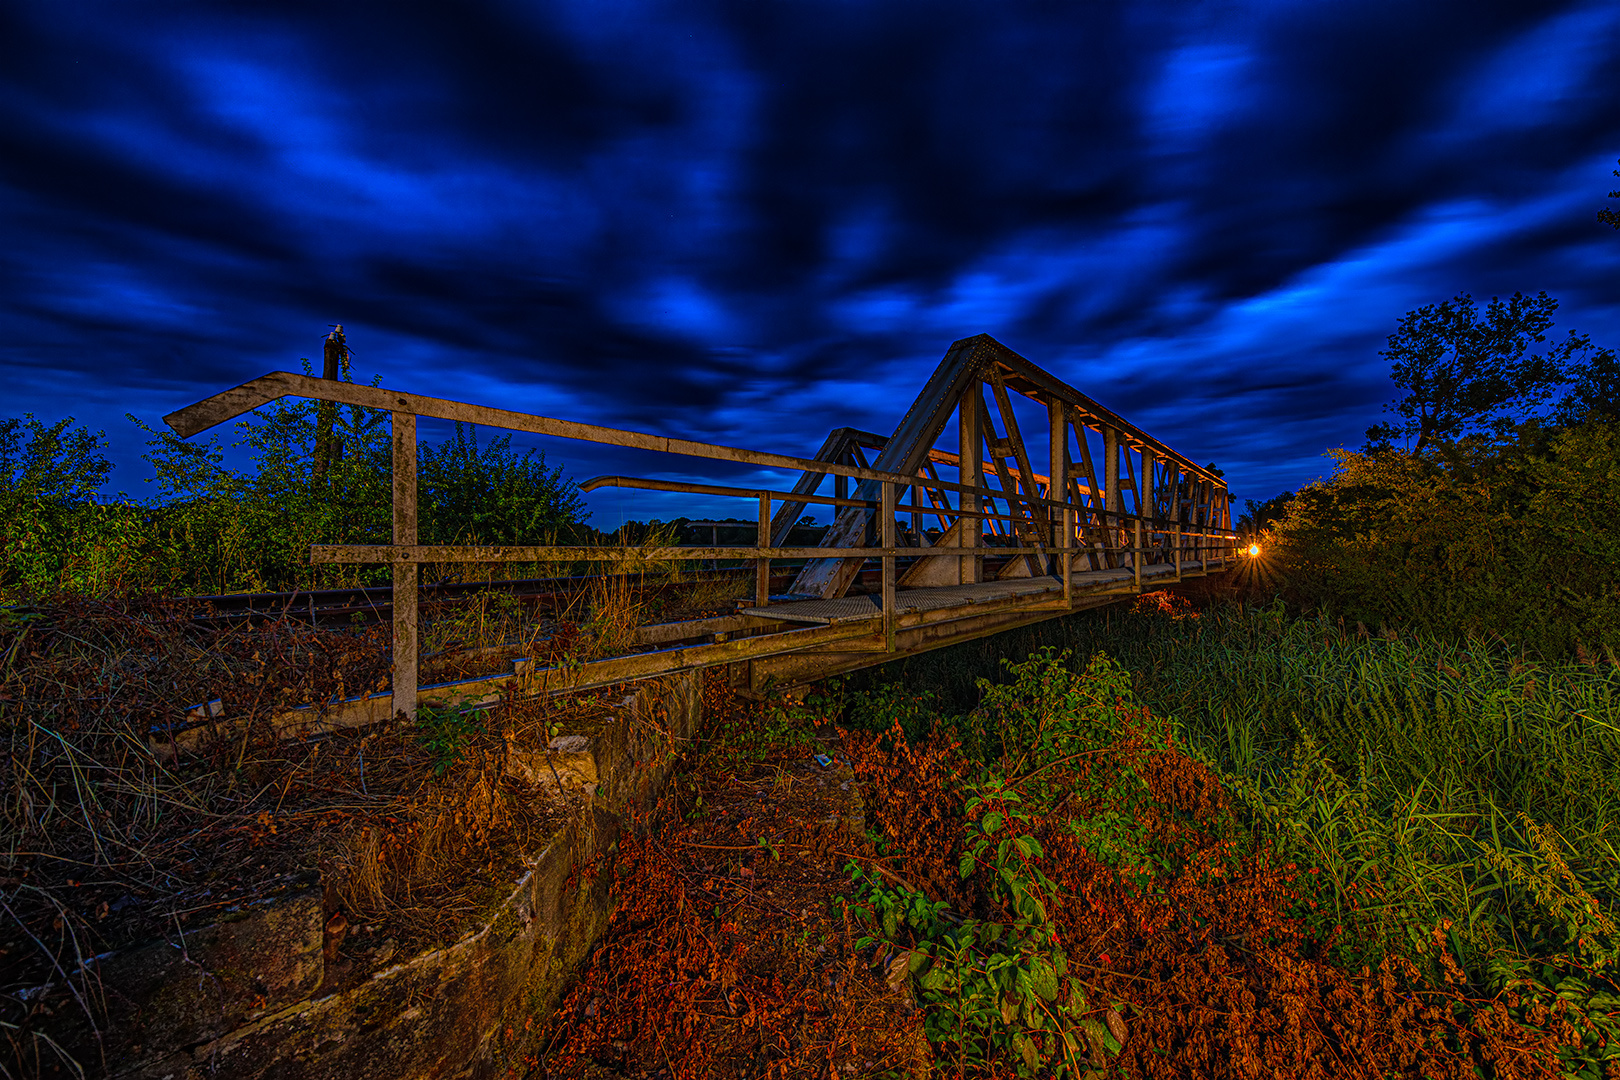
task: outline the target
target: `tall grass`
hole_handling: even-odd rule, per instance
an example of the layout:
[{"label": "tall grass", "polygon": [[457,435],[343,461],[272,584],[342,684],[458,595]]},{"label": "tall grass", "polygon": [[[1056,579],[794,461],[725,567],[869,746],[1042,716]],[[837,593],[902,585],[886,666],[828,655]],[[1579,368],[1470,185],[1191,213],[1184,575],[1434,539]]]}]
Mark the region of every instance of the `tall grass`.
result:
[{"label": "tall grass", "polygon": [[1271,837],[1281,854],[1328,875],[1335,884],[1331,922],[1346,928],[1341,962],[1374,964],[1387,951],[1421,954],[1429,927],[1444,926],[1473,983],[1498,988],[1530,971],[1551,982],[1614,979],[1620,944],[1614,921],[1620,896],[1620,709],[1620,670],[1613,665],[1538,662],[1481,639],[1458,645],[1427,636],[1376,634],[1319,615],[1289,618],[1280,604],[1166,614],[1146,597],[1135,609],[1084,613],[1012,635],[923,655],[851,679],[849,689],[869,690],[893,679],[934,691],[969,744],[1000,745],[982,726],[973,679],[995,675],[995,654],[1020,655],[1046,644],[1072,650],[1075,665],[1102,651],[1131,671],[1140,700],[1175,723],[1181,739],[1222,776],[1257,832]]},{"label": "tall grass", "polygon": [[[1620,709],[1620,670],[1533,662],[1477,640],[1464,647],[1431,638],[1348,632],[1323,617],[1288,620],[1278,607],[1267,611],[1215,609],[1177,636],[1166,656],[1143,672],[1143,697],[1179,722],[1189,741],[1218,766],[1287,850],[1326,869],[1340,885],[1341,913],[1383,944],[1418,944],[1422,926],[1449,921],[1464,965],[1480,979],[1508,958],[1556,959],[1585,968],[1612,966],[1620,943],[1612,921],[1620,895]],[[1377,884],[1392,906],[1366,915],[1352,907],[1362,884]]]}]

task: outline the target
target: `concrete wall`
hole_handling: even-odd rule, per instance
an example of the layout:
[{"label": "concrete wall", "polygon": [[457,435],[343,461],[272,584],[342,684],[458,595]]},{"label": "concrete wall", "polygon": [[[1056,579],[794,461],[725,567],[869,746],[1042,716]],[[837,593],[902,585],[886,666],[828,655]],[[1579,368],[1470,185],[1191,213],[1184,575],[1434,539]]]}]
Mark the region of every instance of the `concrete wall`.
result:
[{"label": "concrete wall", "polygon": [[[560,738],[552,760],[578,788],[568,820],[530,860],[531,867],[474,931],[448,946],[395,962],[385,956],[358,986],[322,994],[328,963],[334,961],[319,881],[290,882],[284,894],[217,924],[98,957],[93,969],[105,993],[109,1017],[100,1048],[81,1017],[67,1016],[51,1035],[73,1052],[93,1077],[104,1052],[107,1076],[138,1078],[328,1078],[348,1080],[522,1075],[525,1050],[554,1008],[607,921],[617,839],[633,810],[653,803],[669,779],[679,742],[693,736],[702,718],[697,674],[689,673],[644,683],[593,734]],[[512,770],[551,774],[542,749],[512,753]]]}]

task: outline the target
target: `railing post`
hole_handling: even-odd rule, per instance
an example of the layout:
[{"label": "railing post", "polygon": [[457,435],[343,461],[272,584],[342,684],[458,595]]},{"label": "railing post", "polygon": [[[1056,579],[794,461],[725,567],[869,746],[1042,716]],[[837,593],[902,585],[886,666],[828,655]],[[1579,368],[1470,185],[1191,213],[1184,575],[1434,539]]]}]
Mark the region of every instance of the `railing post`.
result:
[{"label": "railing post", "polygon": [[[1061,400],[1054,398],[1048,404],[1049,479],[1047,498],[1067,504],[1069,464],[1067,414]],[[1064,510],[1049,507],[1047,517],[1051,534],[1056,534],[1067,522]],[[1070,563],[1065,559],[1061,562],[1066,581]],[[1065,539],[1062,546],[1071,546],[1071,540]],[[1056,546],[1057,536],[1051,535],[1051,542]]]},{"label": "railing post", "polygon": [[[1223,530],[1229,532],[1231,527],[1230,514],[1231,497],[1225,485],[1221,485],[1218,490],[1217,497],[1220,511],[1218,525]],[[1220,562],[1223,568],[1236,553],[1232,549],[1232,541],[1230,537],[1223,537],[1221,547],[1222,554]]]},{"label": "railing post", "polygon": [[917,481],[909,489],[909,497],[913,507],[910,516],[911,529],[915,540],[915,546],[920,548],[928,546],[923,539],[922,513],[919,508],[923,503],[923,490],[920,474]]},{"label": "railing post", "polygon": [[[418,677],[418,564],[397,554],[392,569],[393,629],[392,658],[392,704],[396,714],[403,713],[406,722],[414,722],[417,705]],[[391,413],[392,435],[392,469],[393,543],[397,546],[415,546],[418,541],[416,466],[417,462],[416,415],[396,411]]]},{"label": "railing post", "polygon": [[[759,496],[759,523],[758,548],[763,551],[770,547],[771,539],[771,495],[767,492],[762,492]],[[755,606],[762,608],[768,606],[769,596],[770,558],[761,557],[756,560],[756,573]]]},{"label": "railing post", "polygon": [[895,578],[896,559],[893,551],[895,544],[895,527],[896,486],[888,480],[881,481],[881,512],[880,545],[886,552],[882,557],[881,588],[882,616],[886,651],[895,652],[894,628]]},{"label": "railing post", "polygon": [[1104,509],[1108,512],[1104,515],[1106,543],[1110,568],[1118,568],[1123,529],[1117,515],[1122,511],[1123,502],[1119,488],[1119,433],[1115,428],[1105,425],[1102,430],[1104,446],[1103,481],[1105,489]]},{"label": "railing post", "polygon": [[[1142,539],[1142,516],[1140,512],[1135,516],[1133,561],[1134,582],[1136,590],[1140,594],[1141,588]],[[1143,508],[1139,504],[1138,511]]]},{"label": "railing post", "polygon": [[1209,560],[1209,531],[1213,506],[1213,481],[1206,481],[1201,482],[1200,492],[1204,499],[1202,516],[1202,523],[1198,539],[1198,554],[1201,572],[1208,573],[1207,564]]},{"label": "railing post", "polygon": [[1072,610],[1073,606],[1072,580],[1073,572],[1073,555],[1076,544],[1075,511],[1072,505],[1066,505],[1062,512],[1065,534],[1062,558],[1063,582],[1063,595],[1065,606]]}]

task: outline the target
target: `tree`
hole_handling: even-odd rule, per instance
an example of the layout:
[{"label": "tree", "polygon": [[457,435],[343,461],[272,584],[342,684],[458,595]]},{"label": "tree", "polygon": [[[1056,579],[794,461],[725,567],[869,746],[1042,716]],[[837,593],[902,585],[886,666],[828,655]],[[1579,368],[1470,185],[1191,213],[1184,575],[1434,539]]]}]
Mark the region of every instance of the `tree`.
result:
[{"label": "tree", "polygon": [[0,420],[0,593],[10,593],[19,588],[48,591],[63,583],[63,569],[78,553],[72,539],[79,526],[95,527],[106,517],[96,500],[97,491],[109,476],[111,465],[101,451],[105,448],[105,433],[72,426],[72,416],[47,426],[30,413]]},{"label": "tree", "polygon": [[[1609,224],[1615,228],[1620,230],[1620,213],[1613,209],[1605,208],[1600,208],[1598,212],[1598,220]],[[1620,199],[1620,190],[1608,192],[1608,198]],[[1620,170],[1613,170],[1613,175],[1620,178]]]},{"label": "tree", "polygon": [[1555,415],[1555,422],[1561,426],[1570,426],[1592,421],[1613,423],[1620,422],[1620,358],[1612,348],[1598,350],[1574,369],[1571,390],[1561,402]]},{"label": "tree", "polygon": [[1406,313],[1382,354],[1392,362],[1392,380],[1407,396],[1384,408],[1403,417],[1401,423],[1381,423],[1367,429],[1367,453],[1390,451],[1395,438],[1416,436],[1415,453],[1439,441],[1454,440],[1471,428],[1483,431],[1509,407],[1527,409],[1549,398],[1554,385],[1568,381],[1567,369],[1572,357],[1590,351],[1590,339],[1572,333],[1542,354],[1528,354],[1531,345],[1544,342],[1558,302],[1543,292],[1530,299],[1516,292],[1506,303],[1494,297],[1481,316],[1468,293]]},{"label": "tree", "polygon": [[[92,433],[82,426],[69,430],[74,417],[68,417],[48,427],[35,418],[32,413],[24,413],[25,421],[11,416],[0,421],[0,491],[17,498],[55,504],[80,504],[94,501],[97,490],[107,479],[112,467],[100,450],[106,446],[104,431]],[[29,436],[26,448],[21,444],[25,427]]]},{"label": "tree", "polygon": [[1281,520],[1287,513],[1290,504],[1295,497],[1295,492],[1285,491],[1267,500],[1257,503],[1251,499],[1245,499],[1245,513],[1240,516],[1236,524],[1237,531],[1250,535],[1256,534],[1274,522]]},{"label": "tree", "polygon": [[588,515],[578,487],[564,476],[561,465],[547,469],[545,455],[529,449],[521,457],[510,448],[509,433],[479,445],[476,426],[456,422],[453,435],[437,447],[424,444],[419,451],[418,480],[422,503],[422,531],[437,543],[452,544],[463,542],[513,545],[546,543],[551,535],[573,529]]}]

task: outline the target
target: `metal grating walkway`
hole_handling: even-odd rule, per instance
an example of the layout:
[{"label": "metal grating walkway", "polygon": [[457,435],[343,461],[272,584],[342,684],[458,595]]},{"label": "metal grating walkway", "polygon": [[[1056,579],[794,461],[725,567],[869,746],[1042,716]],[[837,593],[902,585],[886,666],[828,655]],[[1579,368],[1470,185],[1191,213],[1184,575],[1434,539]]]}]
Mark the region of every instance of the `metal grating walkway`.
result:
[{"label": "metal grating walkway", "polygon": [[[1044,576],[895,591],[895,615],[937,610],[1018,597],[1062,592],[1061,582],[1055,577]],[[762,607],[744,607],[739,614],[793,622],[828,625],[881,617],[881,598],[877,593],[830,599],[791,600]],[[1123,569],[1073,572],[1072,589],[1078,595],[1102,591],[1111,586],[1131,583],[1134,579],[1133,570]],[[1174,565],[1156,564],[1142,567],[1142,579],[1174,577]],[[1202,564],[1196,560],[1185,560],[1182,565],[1183,572],[1202,570]]]}]

